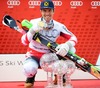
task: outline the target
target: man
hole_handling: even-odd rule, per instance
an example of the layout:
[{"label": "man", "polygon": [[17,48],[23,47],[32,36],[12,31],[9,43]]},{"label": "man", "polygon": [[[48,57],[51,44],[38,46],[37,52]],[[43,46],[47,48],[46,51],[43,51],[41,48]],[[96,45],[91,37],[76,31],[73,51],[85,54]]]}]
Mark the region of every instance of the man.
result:
[{"label": "man", "polygon": [[37,32],[38,32],[43,35],[50,39],[51,40],[55,42],[58,37],[61,36],[65,38],[66,40],[66,42],[57,46],[56,49],[57,52],[55,53],[58,55],[65,56],[68,52],[69,50],[75,52],[75,50],[74,46],[76,45],[77,41],[77,39],[74,34],[69,31],[63,24],[58,22],[54,20],[53,21],[54,9],[54,5],[52,1],[48,0],[43,0],[45,1],[42,1],[40,5],[40,9],[42,17],[35,19],[33,19],[30,21],[33,25],[33,27],[29,29],[29,30],[26,35],[25,33],[22,37],[21,40],[24,45],[29,45],[29,47],[26,54],[26,59],[24,65],[24,72],[27,78],[25,85],[25,88],[32,88],[33,84],[34,84],[35,76],[39,67],[39,60],[43,54],[48,53],[50,53],[50,50],[46,46],[39,43],[33,40],[32,39],[33,35]]}]

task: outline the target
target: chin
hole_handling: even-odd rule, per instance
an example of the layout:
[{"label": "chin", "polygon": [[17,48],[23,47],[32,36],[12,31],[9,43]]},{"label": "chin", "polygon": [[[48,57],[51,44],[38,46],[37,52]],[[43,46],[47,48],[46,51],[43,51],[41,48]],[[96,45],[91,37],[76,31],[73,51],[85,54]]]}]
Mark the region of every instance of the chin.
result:
[{"label": "chin", "polygon": [[48,22],[52,19],[46,19],[46,22]]},{"label": "chin", "polygon": [[51,19],[52,18],[45,18],[45,19],[48,23]]}]

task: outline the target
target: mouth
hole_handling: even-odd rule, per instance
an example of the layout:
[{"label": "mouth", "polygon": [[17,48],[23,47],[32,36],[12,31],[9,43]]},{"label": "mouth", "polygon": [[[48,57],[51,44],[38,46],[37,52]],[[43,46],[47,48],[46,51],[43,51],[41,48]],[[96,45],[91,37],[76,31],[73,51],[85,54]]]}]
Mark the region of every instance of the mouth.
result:
[{"label": "mouth", "polygon": [[51,18],[51,16],[45,16],[45,18]]},{"label": "mouth", "polygon": [[45,16],[45,20],[48,21],[52,20],[51,19],[51,16]]}]

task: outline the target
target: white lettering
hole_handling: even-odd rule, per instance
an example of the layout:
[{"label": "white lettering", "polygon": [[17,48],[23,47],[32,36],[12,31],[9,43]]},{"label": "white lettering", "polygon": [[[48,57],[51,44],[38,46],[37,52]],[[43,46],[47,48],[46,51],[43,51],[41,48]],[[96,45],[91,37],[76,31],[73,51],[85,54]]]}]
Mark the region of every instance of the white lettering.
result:
[{"label": "white lettering", "polygon": [[27,3],[30,5],[39,6],[41,2],[39,1],[35,1],[31,0]]},{"label": "white lettering", "polygon": [[[28,2],[28,4],[30,8],[34,8],[34,6],[40,6],[41,2],[42,1],[38,1],[30,0]],[[57,6],[61,6],[62,5],[62,1],[53,1],[54,5]]]},{"label": "white lettering", "polygon": [[83,4],[83,2],[81,1],[71,1],[70,4],[72,6],[82,6]]},{"label": "white lettering", "polygon": [[7,5],[14,5],[12,6],[16,5],[20,5],[20,1],[18,0],[8,0],[7,3]]},{"label": "white lettering", "polygon": [[57,6],[61,6],[62,5],[62,1],[53,1],[54,5]]},{"label": "white lettering", "polygon": [[91,4],[93,6],[100,6],[100,1],[92,1]]}]

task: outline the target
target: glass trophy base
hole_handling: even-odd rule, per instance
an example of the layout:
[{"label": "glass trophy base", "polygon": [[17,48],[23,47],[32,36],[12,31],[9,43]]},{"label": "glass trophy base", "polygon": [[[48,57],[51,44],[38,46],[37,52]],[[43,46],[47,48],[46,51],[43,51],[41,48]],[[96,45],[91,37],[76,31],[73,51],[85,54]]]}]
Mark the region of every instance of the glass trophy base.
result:
[{"label": "glass trophy base", "polygon": [[45,88],[54,88],[54,86],[52,85],[49,85],[45,86]]},{"label": "glass trophy base", "polygon": [[64,86],[54,85],[54,87],[52,88],[64,88]]},{"label": "glass trophy base", "polygon": [[68,85],[64,86],[64,88],[73,88],[72,84],[66,84]]},{"label": "glass trophy base", "polygon": [[52,87],[50,88],[72,88],[74,87],[70,84],[65,85],[67,86],[61,86],[55,85]]}]

